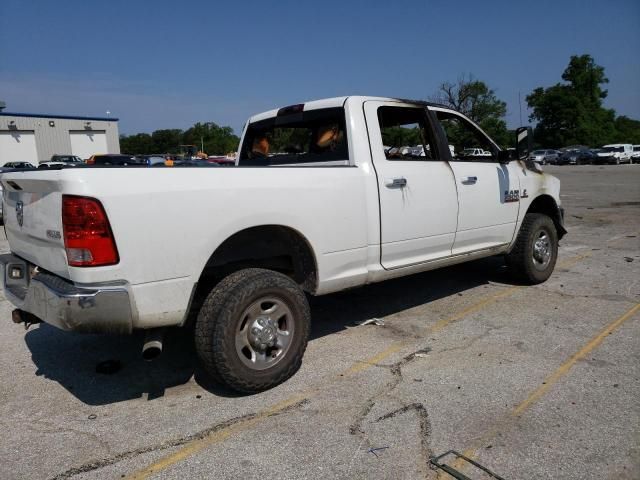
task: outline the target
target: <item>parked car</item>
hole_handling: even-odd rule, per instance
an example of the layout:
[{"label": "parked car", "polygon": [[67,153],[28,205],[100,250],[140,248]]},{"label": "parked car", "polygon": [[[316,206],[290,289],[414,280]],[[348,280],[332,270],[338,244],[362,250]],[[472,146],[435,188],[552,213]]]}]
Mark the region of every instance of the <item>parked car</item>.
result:
[{"label": "parked car", "polygon": [[87,160],[87,165],[115,165],[119,166],[138,165],[143,164],[133,156],[124,154],[101,154],[99,155],[94,155]]},{"label": "parked car", "polygon": [[28,162],[12,161],[14,162],[8,162],[3,165],[4,168],[13,169],[23,169],[27,170],[36,168],[32,163]]},{"label": "parked car", "polygon": [[[242,136],[237,168],[112,168],[104,176],[85,168],[5,173],[0,182],[12,194],[5,196],[5,230],[11,254],[0,255],[0,278],[6,299],[17,306],[12,318],[17,322],[39,319],[61,329],[89,333],[131,334],[135,330],[147,330],[142,355],[149,360],[161,352],[163,331],[168,327],[193,327],[195,348],[206,372],[230,387],[243,392],[259,392],[283,382],[299,369],[309,336],[311,316],[307,295],[321,295],[494,255],[505,256],[512,273],[529,285],[543,282],[552,274],[558,254],[558,240],[565,234],[558,179],[536,169],[521,150],[514,160],[464,115],[439,105],[380,97],[340,97],[276,109],[250,118]],[[398,127],[412,133],[416,124],[425,135],[423,146],[430,145],[428,158],[389,158],[382,145],[394,146]],[[455,161],[447,142],[462,144],[469,137],[477,138],[481,148],[492,154],[475,161]]]},{"label": "parked car", "polygon": [[150,166],[165,166],[166,159],[164,155],[157,154],[155,155],[141,155],[136,157],[136,162]]},{"label": "parked car", "polygon": [[578,149],[574,150],[567,150],[563,152],[557,160],[557,165],[585,165],[592,164],[596,162],[598,157],[596,153],[591,150],[585,149]]},{"label": "parked car", "polygon": [[635,163],[640,163],[640,145],[633,145],[633,151],[631,157],[631,161]]},{"label": "parked car", "polygon": [[555,150],[549,149],[544,150],[536,150],[532,152],[529,158],[534,161],[539,163],[542,165],[551,164],[555,164],[560,156],[561,152]]},{"label": "parked car", "polygon": [[470,158],[487,157],[491,157],[492,153],[481,148],[464,148],[460,154],[460,158]]},{"label": "parked car", "polygon": [[49,168],[52,166],[75,166],[84,164],[84,161],[79,157],[74,155],[70,155],[54,154],[49,161],[41,161],[38,166],[38,168]]},{"label": "parked car", "polygon": [[223,166],[230,166],[235,165],[236,159],[237,158],[226,156],[210,156],[205,160],[211,163],[214,163]]},{"label": "parked car", "polygon": [[633,151],[633,146],[630,144],[612,144],[604,146],[596,151],[598,156],[597,163],[600,164],[610,164],[633,163],[631,158]]}]

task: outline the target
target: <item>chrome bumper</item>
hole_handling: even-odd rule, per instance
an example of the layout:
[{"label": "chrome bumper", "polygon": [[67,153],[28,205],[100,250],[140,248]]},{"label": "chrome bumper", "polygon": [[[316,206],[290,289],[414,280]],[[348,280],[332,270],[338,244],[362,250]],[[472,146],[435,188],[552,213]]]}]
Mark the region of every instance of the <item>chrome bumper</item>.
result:
[{"label": "chrome bumper", "polygon": [[[126,285],[100,285],[88,287],[79,287],[62,278],[48,273],[38,272],[31,276],[31,265],[17,256],[3,253],[0,257],[0,273],[6,298],[19,309],[32,314],[45,322],[63,330],[90,333],[129,334],[132,330],[132,309],[129,292]],[[23,278],[13,278],[10,274],[12,270],[21,269]]]}]

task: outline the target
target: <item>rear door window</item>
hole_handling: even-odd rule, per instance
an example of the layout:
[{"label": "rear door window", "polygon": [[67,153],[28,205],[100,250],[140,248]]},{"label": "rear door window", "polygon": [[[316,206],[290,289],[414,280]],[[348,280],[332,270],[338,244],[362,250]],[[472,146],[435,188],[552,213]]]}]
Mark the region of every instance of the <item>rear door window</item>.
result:
[{"label": "rear door window", "polygon": [[289,165],[293,166],[336,165],[349,165],[349,156],[344,108],[338,107],[288,113],[253,123],[248,126],[241,149],[238,166],[266,166]]}]

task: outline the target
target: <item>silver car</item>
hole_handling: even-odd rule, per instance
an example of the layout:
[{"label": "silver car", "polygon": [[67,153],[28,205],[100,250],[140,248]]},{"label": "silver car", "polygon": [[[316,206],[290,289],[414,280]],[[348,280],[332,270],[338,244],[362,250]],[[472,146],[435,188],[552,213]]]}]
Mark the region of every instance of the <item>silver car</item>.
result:
[{"label": "silver car", "polygon": [[535,150],[530,154],[529,159],[539,163],[542,165],[551,164],[556,164],[561,153],[556,150],[548,149],[543,150]]}]

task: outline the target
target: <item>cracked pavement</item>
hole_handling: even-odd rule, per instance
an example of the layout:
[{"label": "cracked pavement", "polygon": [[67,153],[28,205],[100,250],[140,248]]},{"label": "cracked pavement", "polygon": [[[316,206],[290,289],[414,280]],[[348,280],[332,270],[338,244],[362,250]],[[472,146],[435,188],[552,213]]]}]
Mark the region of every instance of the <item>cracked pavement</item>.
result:
[{"label": "cracked pavement", "polygon": [[[26,331],[10,321],[11,306],[0,296],[0,427],[0,479],[241,478],[451,479],[429,467],[429,457],[453,449],[466,453],[506,479],[544,478],[583,479],[640,479],[640,310],[625,317],[640,300],[640,165],[615,166],[546,167],[561,179],[568,234],[561,242],[560,257],[554,275],[543,285],[525,288],[511,282],[500,258],[493,258],[312,299],[312,337],[300,371],[289,382],[263,393],[244,397],[214,384],[198,367],[187,332],[172,332],[166,340],[164,356],[150,365],[140,358],[141,338],[68,334],[42,324]],[[112,376],[95,373],[96,363],[111,359],[119,360],[123,367]],[[356,324],[371,318],[384,319],[384,326]],[[467,469],[470,478],[484,478],[478,470]],[[0,233],[0,251],[9,249]]]}]

